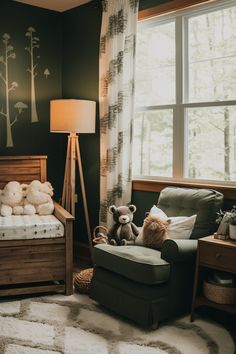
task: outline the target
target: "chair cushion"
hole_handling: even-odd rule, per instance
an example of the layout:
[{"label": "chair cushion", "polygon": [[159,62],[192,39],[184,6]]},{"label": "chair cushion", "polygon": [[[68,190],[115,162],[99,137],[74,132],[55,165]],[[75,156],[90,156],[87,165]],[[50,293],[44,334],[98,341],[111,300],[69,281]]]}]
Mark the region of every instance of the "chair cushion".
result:
[{"label": "chair cushion", "polygon": [[53,215],[47,215],[43,216],[35,214],[37,215],[13,215],[5,217],[0,217],[0,240],[17,240],[30,239],[49,238],[64,237],[64,227],[62,223]]},{"label": "chair cushion", "polygon": [[184,188],[172,187],[166,187],[161,191],[158,202],[157,206],[165,212],[169,217],[176,216],[189,216],[197,214],[197,218],[190,238],[195,239],[209,235],[216,231],[217,225],[215,221],[217,216],[217,212],[219,212],[223,205],[223,194],[219,193],[218,191],[205,189]]},{"label": "chair cushion", "polygon": [[159,251],[138,246],[114,246],[101,244],[95,246],[93,249],[93,258],[96,265],[126,277],[137,282],[145,284],[159,284],[168,281],[170,273],[170,267],[169,263],[162,259]]}]

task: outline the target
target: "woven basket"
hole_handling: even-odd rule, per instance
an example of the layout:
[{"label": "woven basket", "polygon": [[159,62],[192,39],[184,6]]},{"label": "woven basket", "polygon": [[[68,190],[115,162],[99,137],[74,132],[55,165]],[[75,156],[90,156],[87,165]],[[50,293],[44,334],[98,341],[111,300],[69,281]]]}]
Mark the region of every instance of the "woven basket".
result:
[{"label": "woven basket", "polygon": [[74,284],[75,290],[81,293],[88,293],[90,288],[91,281],[93,276],[93,268],[88,268],[76,274],[74,278]]},{"label": "woven basket", "polygon": [[236,288],[234,287],[227,287],[210,283],[206,281],[204,281],[203,288],[203,292],[206,298],[216,303],[223,304],[236,304]]},{"label": "woven basket", "polygon": [[[95,245],[98,244],[104,244],[108,243],[108,236],[107,238],[108,229],[104,226],[96,226],[93,231],[93,242]],[[99,231],[102,230],[102,232]],[[105,235],[104,233],[105,231]]]}]

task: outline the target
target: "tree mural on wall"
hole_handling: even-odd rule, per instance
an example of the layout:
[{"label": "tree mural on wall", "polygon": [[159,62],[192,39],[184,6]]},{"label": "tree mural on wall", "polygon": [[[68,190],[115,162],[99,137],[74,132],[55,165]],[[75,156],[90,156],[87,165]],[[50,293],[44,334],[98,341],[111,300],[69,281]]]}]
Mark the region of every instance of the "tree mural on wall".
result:
[{"label": "tree mural on wall", "polygon": [[27,69],[31,76],[31,123],[34,123],[39,121],[37,111],[36,103],[35,86],[35,79],[37,75],[36,68],[38,64],[36,63],[35,62],[34,54],[34,50],[39,47],[39,43],[40,39],[36,36],[35,35],[36,31],[33,27],[29,27],[25,35],[29,40],[29,46],[28,46],[24,49],[29,52],[30,56],[30,68]]},{"label": "tree mural on wall", "polygon": [[4,73],[0,72],[0,77],[3,83],[5,90],[5,112],[2,106],[0,112],[1,117],[5,118],[6,122],[6,147],[14,147],[12,135],[12,127],[17,121],[19,116],[27,106],[27,105],[22,102],[18,102],[13,106],[18,110],[18,114],[15,117],[13,121],[11,120],[10,109],[9,95],[11,91],[13,91],[18,87],[18,83],[16,81],[10,82],[9,77],[9,59],[15,59],[16,55],[14,51],[14,47],[10,43],[10,34],[6,33],[2,36],[3,40],[2,41],[4,45],[4,55],[0,56],[0,64],[2,64],[4,68]]}]

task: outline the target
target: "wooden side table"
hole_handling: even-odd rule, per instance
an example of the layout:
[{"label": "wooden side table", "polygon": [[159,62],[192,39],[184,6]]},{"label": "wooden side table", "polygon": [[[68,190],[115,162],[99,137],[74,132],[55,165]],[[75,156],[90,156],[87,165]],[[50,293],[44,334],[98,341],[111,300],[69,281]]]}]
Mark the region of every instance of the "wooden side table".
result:
[{"label": "wooden side table", "polygon": [[195,308],[205,305],[208,306],[235,314],[236,314],[236,305],[228,305],[220,304],[213,302],[209,300],[203,295],[201,291],[198,292],[199,284],[201,288],[200,279],[200,269],[205,268],[229,272],[230,273],[236,274],[236,242],[229,240],[224,241],[218,239],[214,239],[214,236],[208,236],[198,240],[197,258],[196,263],[194,284],[192,304],[191,317],[191,321],[195,320],[194,319],[194,312]]}]

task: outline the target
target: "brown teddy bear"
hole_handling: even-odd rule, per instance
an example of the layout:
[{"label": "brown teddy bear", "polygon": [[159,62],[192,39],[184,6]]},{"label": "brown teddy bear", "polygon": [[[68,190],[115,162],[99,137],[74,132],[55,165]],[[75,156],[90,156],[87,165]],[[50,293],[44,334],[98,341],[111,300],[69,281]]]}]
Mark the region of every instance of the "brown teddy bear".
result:
[{"label": "brown teddy bear", "polygon": [[134,205],[115,207],[117,206],[113,205],[109,207],[109,212],[113,215],[113,219],[115,223],[112,227],[108,232],[107,237],[108,235],[108,242],[112,245],[122,245],[133,244],[135,240],[139,233],[137,226],[132,222],[133,218],[133,214],[136,210],[136,207]]},{"label": "brown teddy bear", "polygon": [[144,246],[145,246],[156,249],[160,249],[163,243],[168,237],[168,230],[167,230],[169,222],[168,221],[164,221],[155,215],[149,214],[144,220],[144,222],[142,230],[142,239]]}]

